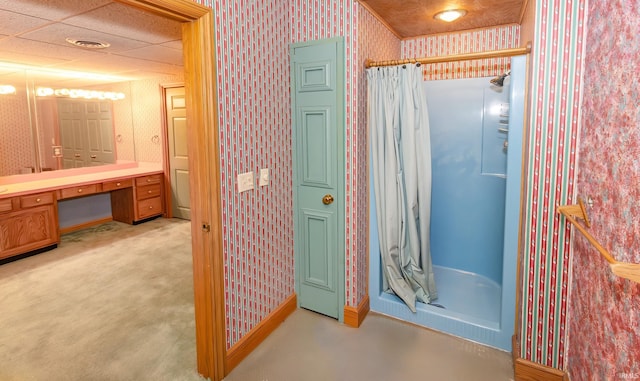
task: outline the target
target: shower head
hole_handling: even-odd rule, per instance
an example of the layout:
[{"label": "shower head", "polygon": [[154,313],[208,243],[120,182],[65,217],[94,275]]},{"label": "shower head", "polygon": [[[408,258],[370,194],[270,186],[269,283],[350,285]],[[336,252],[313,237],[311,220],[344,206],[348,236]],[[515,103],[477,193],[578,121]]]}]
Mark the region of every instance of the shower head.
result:
[{"label": "shower head", "polygon": [[507,71],[507,72],[500,76],[494,78],[490,80],[490,83],[496,86],[502,87],[504,83],[505,78],[510,75],[510,71]]}]

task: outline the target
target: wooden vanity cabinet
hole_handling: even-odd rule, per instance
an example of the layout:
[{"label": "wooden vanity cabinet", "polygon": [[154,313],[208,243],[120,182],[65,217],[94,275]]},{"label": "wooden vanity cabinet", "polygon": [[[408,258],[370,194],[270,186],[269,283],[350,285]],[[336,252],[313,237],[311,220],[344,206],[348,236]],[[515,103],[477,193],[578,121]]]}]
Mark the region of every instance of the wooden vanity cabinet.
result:
[{"label": "wooden vanity cabinet", "polygon": [[57,246],[60,238],[57,217],[57,200],[54,191],[0,199],[0,260],[16,255],[44,248]]},{"label": "wooden vanity cabinet", "polygon": [[114,220],[131,224],[134,224],[146,219],[160,215],[164,213],[163,197],[162,174],[154,174],[156,175],[141,176],[133,179],[133,187],[123,189],[111,190],[112,215]]}]

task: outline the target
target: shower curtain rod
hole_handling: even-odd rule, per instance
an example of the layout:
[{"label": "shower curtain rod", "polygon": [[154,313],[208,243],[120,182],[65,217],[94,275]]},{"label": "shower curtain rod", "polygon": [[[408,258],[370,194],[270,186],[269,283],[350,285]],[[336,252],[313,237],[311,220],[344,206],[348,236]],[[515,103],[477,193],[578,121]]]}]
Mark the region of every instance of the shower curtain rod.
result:
[{"label": "shower curtain rod", "polygon": [[427,64],[459,61],[481,59],[485,59],[505,57],[528,54],[531,50],[531,43],[528,43],[526,47],[514,48],[490,51],[452,55],[417,58],[412,58],[399,60],[373,61],[370,59],[365,60],[365,68],[391,66],[413,63]]}]

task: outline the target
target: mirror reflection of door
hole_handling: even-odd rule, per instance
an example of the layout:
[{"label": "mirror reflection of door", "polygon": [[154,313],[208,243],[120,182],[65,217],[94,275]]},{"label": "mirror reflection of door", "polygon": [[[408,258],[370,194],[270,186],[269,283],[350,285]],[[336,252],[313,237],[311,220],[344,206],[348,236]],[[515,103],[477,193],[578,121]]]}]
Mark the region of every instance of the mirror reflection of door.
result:
[{"label": "mirror reflection of door", "polygon": [[190,219],[190,197],[188,160],[187,129],[185,91],[184,87],[165,88],[166,114],[166,118],[168,131],[169,161],[169,165],[172,199],[172,213],[173,217],[185,219]]},{"label": "mirror reflection of door", "polygon": [[111,101],[101,100],[59,99],[58,104],[58,109],[63,168],[72,168],[92,166],[115,163],[115,157],[113,135],[113,123]]}]

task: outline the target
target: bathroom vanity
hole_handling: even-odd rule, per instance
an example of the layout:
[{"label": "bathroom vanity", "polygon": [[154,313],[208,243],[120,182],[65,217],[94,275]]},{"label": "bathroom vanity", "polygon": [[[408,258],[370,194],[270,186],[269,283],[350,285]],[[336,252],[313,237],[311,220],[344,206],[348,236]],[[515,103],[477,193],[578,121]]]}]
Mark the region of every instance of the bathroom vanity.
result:
[{"label": "bathroom vanity", "polygon": [[136,224],[165,213],[164,200],[164,178],[162,169],[158,166],[140,166],[136,164],[124,168],[116,166],[103,168],[99,172],[80,169],[67,172],[63,175],[58,174],[40,173],[25,178],[19,182],[0,184],[0,261],[7,258],[36,251],[40,251],[56,247],[60,240],[60,229],[58,221],[58,201],[103,193],[110,193],[112,216],[113,220],[131,224]]}]

